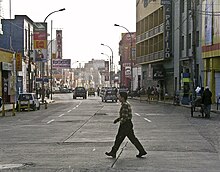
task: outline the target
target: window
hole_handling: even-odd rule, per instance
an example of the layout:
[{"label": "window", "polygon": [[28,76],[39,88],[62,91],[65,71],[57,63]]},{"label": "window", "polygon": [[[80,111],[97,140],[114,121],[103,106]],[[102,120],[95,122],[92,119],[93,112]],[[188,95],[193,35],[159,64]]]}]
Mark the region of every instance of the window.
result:
[{"label": "window", "polygon": [[181,39],[181,50],[184,50],[184,36],[182,36]]},{"label": "window", "polygon": [[192,43],[191,42],[193,41],[191,41],[192,37],[190,33],[188,36],[188,48],[190,49],[192,45]]},{"label": "window", "polygon": [[28,38],[28,31],[29,30],[25,29],[25,45],[24,49],[27,50]]},{"label": "window", "polygon": [[180,3],[181,12],[184,13],[184,0],[181,0]]},{"label": "window", "polygon": [[197,31],[196,34],[196,46],[199,47],[200,42],[199,35],[199,31]]}]

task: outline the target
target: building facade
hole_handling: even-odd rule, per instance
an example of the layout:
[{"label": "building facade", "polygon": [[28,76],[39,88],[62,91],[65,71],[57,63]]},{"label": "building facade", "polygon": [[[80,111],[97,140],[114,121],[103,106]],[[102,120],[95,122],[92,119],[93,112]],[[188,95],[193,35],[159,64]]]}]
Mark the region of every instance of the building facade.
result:
[{"label": "building facade", "polygon": [[174,69],[174,86],[175,90],[179,91],[182,98],[182,104],[188,104],[191,98],[192,94],[197,86],[204,87],[203,79],[204,81],[203,73],[204,69],[203,68],[203,64],[201,50],[201,27],[202,29],[201,1],[195,1],[191,0],[189,1],[185,1],[177,0],[173,5],[173,20],[175,21],[173,25],[174,43],[173,42],[174,64],[175,64]]},{"label": "building facade", "polygon": [[16,92],[15,83],[15,64],[14,66],[15,61],[14,56],[14,52],[4,49],[0,48],[0,97],[2,97],[3,103],[10,103],[15,102],[15,90]]},{"label": "building facade", "polygon": [[19,92],[31,92],[35,85],[34,83],[35,79],[34,77],[35,77],[34,65],[32,62],[33,58],[32,60],[31,54],[33,49],[33,22],[28,16],[24,15],[17,15],[16,14],[15,19],[2,19],[2,25],[3,33],[0,37],[0,47],[14,52],[16,54],[21,54],[22,59],[21,62],[21,66],[22,64],[21,70],[20,70],[16,72],[16,76],[17,94],[19,94]]},{"label": "building facade", "polygon": [[204,77],[204,85],[208,85],[210,88],[213,94],[212,101],[214,102],[216,101],[216,97],[220,97],[220,18],[219,14],[220,8],[220,0],[212,1],[214,0],[205,0],[203,1],[202,2],[202,33],[202,53],[204,65],[204,71],[203,69]]},{"label": "building facade", "polygon": [[[133,70],[135,66],[136,62],[135,57],[135,53],[133,53],[134,52],[135,52],[136,37],[136,33],[132,32],[130,36],[130,33],[122,33],[121,38],[121,40],[119,44],[119,50],[120,60],[119,65],[121,66],[120,83],[120,87],[125,87],[131,89],[132,87],[134,91],[136,88],[136,84],[134,88],[134,84],[135,82],[134,79],[134,74],[137,74]],[[130,80],[133,79],[133,82]],[[133,77],[130,76],[133,75]],[[133,63],[132,65],[130,64]],[[132,73],[131,71],[132,69]],[[132,50],[132,53],[131,52]]]},{"label": "building facade", "polygon": [[162,99],[164,94],[170,95],[174,95],[174,80],[173,82],[174,74],[174,59],[172,47],[173,40],[172,29],[172,1],[167,1],[168,3],[163,6],[162,1],[158,0],[149,0],[141,1],[137,0],[136,3],[136,57],[137,64],[140,64],[142,68],[142,86],[146,88],[154,86],[154,87],[159,86],[160,88],[160,94]]}]

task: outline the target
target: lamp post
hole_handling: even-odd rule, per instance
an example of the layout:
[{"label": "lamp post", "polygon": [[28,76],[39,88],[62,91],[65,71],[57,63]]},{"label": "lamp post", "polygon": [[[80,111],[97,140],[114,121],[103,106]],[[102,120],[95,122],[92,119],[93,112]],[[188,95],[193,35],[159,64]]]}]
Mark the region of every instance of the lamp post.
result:
[{"label": "lamp post", "polygon": [[[113,51],[111,47],[102,43],[101,44],[102,46],[106,46],[107,47],[111,50],[112,56],[110,59],[110,86],[112,86],[112,81],[111,83],[112,77],[111,78],[112,73],[112,69],[113,59]],[[111,58],[112,58],[112,59],[111,60]]]},{"label": "lamp post", "polygon": [[[100,53],[103,55],[107,56],[109,60],[110,66],[111,64],[111,56],[108,55],[104,53]],[[108,73],[109,71],[109,79],[111,82],[111,74],[109,69]]]},{"label": "lamp post", "polygon": [[[53,41],[52,36],[52,19],[51,22],[51,69],[50,73],[51,77],[51,81],[49,82],[51,82],[50,87],[51,85],[51,91],[50,89],[51,95],[51,101],[52,99],[52,90],[53,92],[52,87],[52,39]],[[63,9],[56,10],[50,13],[45,17],[44,22],[45,23],[48,17],[54,13],[62,11],[66,10],[64,9],[66,8],[61,8]],[[42,102],[44,102],[44,97],[45,93],[44,86],[44,79],[43,77],[42,84],[42,92],[43,90],[42,98]],[[44,72],[44,63],[42,63],[42,66],[43,70],[42,75]]]},{"label": "lamp post", "polygon": [[129,33],[130,37],[130,59],[131,73],[131,93],[133,90],[133,65],[132,50],[132,35],[130,31],[125,27],[117,24],[114,24],[114,26],[121,27],[123,28]]}]

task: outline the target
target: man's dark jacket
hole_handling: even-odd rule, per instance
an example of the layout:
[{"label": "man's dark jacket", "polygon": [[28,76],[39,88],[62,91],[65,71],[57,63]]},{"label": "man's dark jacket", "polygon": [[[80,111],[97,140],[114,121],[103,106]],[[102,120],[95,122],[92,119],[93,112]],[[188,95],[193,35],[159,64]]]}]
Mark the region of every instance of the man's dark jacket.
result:
[{"label": "man's dark jacket", "polygon": [[212,104],[212,99],[211,101],[212,94],[210,90],[209,89],[205,89],[204,93],[203,91],[202,101],[204,105],[208,105]]}]

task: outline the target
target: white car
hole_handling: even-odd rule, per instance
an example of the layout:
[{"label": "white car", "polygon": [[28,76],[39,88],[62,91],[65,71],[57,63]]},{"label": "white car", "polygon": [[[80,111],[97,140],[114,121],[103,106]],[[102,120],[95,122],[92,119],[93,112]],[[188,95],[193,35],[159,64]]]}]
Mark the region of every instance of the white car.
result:
[{"label": "white car", "polygon": [[20,110],[27,109],[28,109],[28,102],[30,105],[30,109],[35,110],[33,111],[37,110],[35,109],[40,110],[40,102],[35,93],[23,93],[19,94],[17,101],[17,104],[16,108],[18,111],[20,106]]}]

